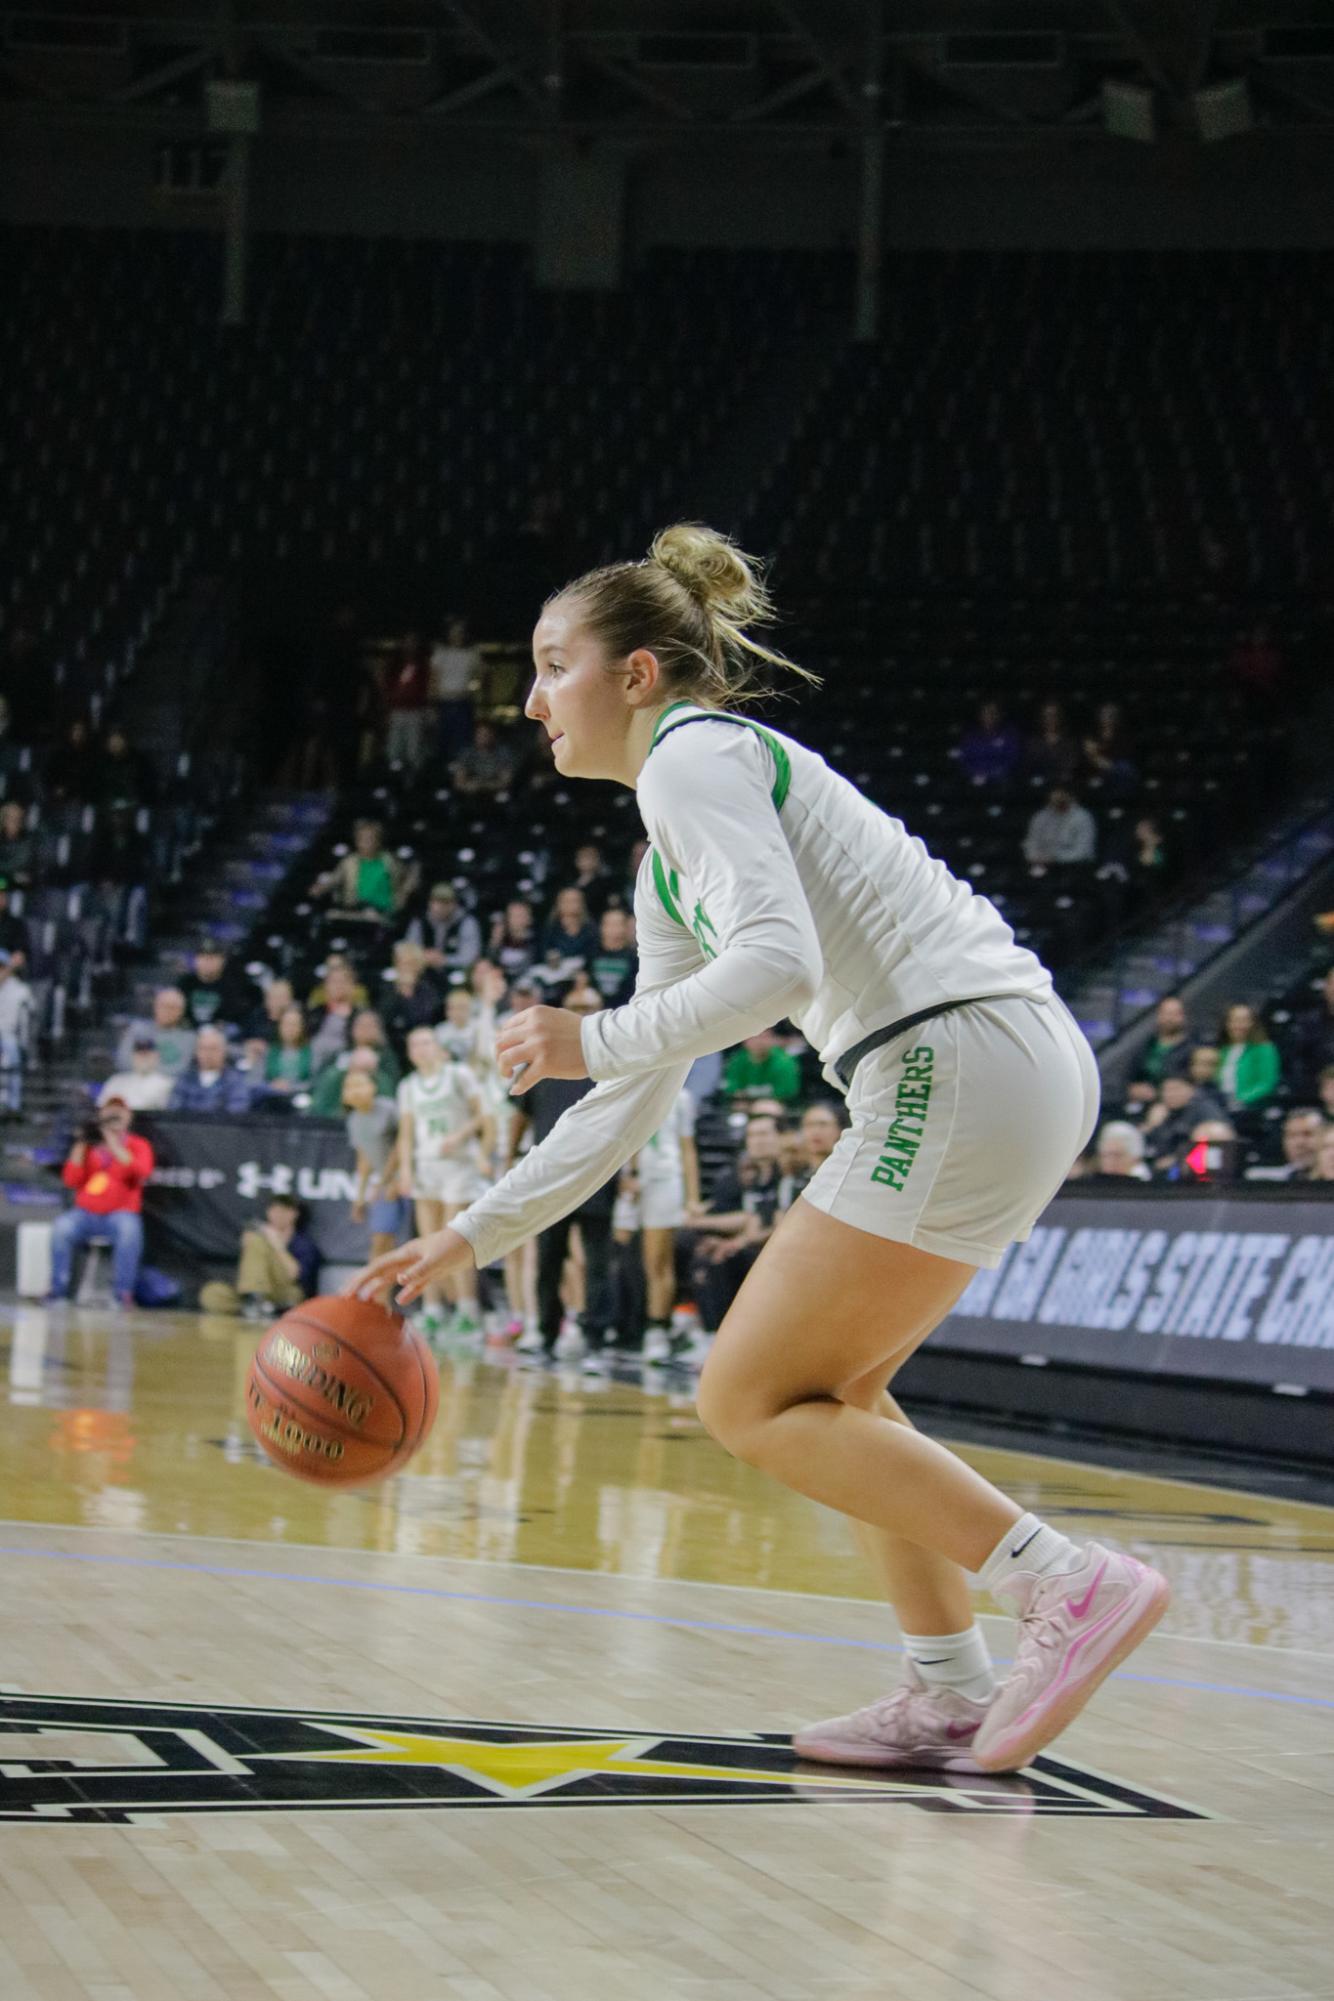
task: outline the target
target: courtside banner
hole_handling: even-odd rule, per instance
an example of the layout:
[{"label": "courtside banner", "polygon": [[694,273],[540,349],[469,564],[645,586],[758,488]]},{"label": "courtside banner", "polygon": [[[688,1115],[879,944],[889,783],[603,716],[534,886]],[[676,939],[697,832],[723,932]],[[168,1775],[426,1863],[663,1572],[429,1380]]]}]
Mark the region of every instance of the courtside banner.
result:
[{"label": "courtside banner", "polygon": [[1334,1391],[1334,1199],[1164,1192],[1161,1196],[1069,1195],[1056,1198],[1027,1243],[1011,1246],[997,1270],[980,1270],[931,1345],[936,1348],[1267,1385]]},{"label": "courtside banner", "polygon": [[157,1166],[145,1192],[145,1217],[151,1256],[169,1248],[190,1259],[216,1263],[237,1258],[242,1229],[262,1217],[268,1200],[275,1194],[292,1195],[302,1201],[311,1233],[325,1263],[361,1264],[369,1254],[368,1229],[351,1221],[350,1210],[356,1188],[355,1157],[339,1122],[293,1118],[266,1121],[168,1113],[137,1118],[134,1125],[153,1145]]}]

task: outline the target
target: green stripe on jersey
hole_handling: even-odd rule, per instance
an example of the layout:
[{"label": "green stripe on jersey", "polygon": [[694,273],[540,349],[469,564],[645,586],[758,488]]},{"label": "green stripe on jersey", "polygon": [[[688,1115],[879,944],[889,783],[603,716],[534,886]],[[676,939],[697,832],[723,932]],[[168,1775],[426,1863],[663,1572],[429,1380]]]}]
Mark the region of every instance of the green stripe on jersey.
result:
[{"label": "green stripe on jersey", "polygon": [[[765,743],[774,765],[775,776],[770,798],[776,811],[781,811],[790,790],[791,774],[790,758],[781,742],[755,720],[729,712],[699,707],[682,698],[659,714],[648,754],[673,730],[699,720],[723,721],[752,730]],[[683,928],[690,928],[679,907],[679,879],[676,871],[667,872],[656,850],[651,850],[653,878],[660,899],[669,917]],[[664,728],[668,718],[684,708],[692,711]]]},{"label": "green stripe on jersey", "polygon": [[676,871],[672,871],[669,876],[661,857],[655,849],[650,849],[653,878],[661,901],[669,917],[685,929],[686,921],[680,910],[677,895],[679,888],[679,879]]}]

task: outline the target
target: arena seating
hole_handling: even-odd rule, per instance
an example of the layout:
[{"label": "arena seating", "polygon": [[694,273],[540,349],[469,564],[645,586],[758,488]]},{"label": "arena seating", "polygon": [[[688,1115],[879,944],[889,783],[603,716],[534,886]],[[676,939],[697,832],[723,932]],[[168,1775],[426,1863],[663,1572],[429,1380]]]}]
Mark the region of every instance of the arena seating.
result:
[{"label": "arena seating", "polygon": [[[884,335],[857,347],[829,332],[850,275],[841,256],[658,250],[646,256],[617,296],[540,293],[519,247],[263,237],[253,243],[250,324],[217,325],[220,246],[202,232],[6,231],[12,307],[1,340],[11,436],[0,544],[11,579],[3,629],[35,628],[55,680],[105,714],[179,578],[199,568],[275,572],[315,619],[332,590],[361,585],[406,628],[446,603],[444,577],[471,580],[509,638],[532,613],[531,587],[490,590],[536,505],[555,505],[561,566],[636,551],[663,518],[704,507],[763,400],[808,342],[821,357],[782,412],[769,411],[737,530],[778,557],[774,583],[792,615],[781,642],[828,677],[827,696],[776,712],[997,901],[1023,936],[1062,968],[1139,910],[1108,875],[1034,878],[1019,848],[1039,787],[977,788],[958,766],[957,739],[989,697],[1027,731],[1042,699],[1061,699],[1077,732],[1111,693],[1126,711],[1134,778],[1080,787],[1099,824],[1099,861],[1116,860],[1141,812],[1159,819],[1172,887],[1226,837],[1260,818],[1284,781],[1285,713],[1240,715],[1223,666],[1242,619],[1266,616],[1291,656],[1306,642],[1298,588],[1319,581],[1334,475],[1334,422],[1321,391],[1334,262],[1325,257],[910,254],[889,259]],[[540,894],[560,855],[597,828],[617,860],[637,831],[628,795],[529,795],[503,816],[446,796],[439,770],[414,788],[380,770],[332,825],[373,804],[430,876],[454,875],[485,911],[527,882]],[[84,817],[57,829],[49,889],[79,896],[97,829]],[[295,922],[298,947],[310,931],[292,909],[253,913],[253,938]]]},{"label": "arena seating", "polygon": [[1334,498],[1334,417],[1326,391],[1334,260],[1328,253],[931,253],[895,254],[887,261],[884,329],[876,342],[849,346],[807,405],[754,517],[761,540],[815,575],[899,584],[956,578],[1003,587],[1145,590],[1185,578],[1230,591],[1264,581],[1280,588],[1329,577],[1328,523]]}]

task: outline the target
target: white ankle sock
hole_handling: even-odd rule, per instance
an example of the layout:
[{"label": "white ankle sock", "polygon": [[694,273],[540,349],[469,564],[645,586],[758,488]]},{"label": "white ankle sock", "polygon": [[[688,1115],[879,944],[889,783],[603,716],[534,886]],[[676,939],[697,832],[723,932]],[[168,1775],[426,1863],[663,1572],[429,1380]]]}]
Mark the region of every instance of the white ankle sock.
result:
[{"label": "white ankle sock", "polygon": [[933,1688],[949,1688],[976,1701],[987,1700],[995,1689],[995,1678],[985,1640],[978,1626],[974,1624],[963,1632],[932,1636],[902,1634],[904,1647],[927,1686]]},{"label": "white ankle sock", "polygon": [[1084,1557],[1082,1548],[1032,1514],[1026,1513],[1001,1539],[977,1574],[980,1584],[994,1597],[1008,1584],[1025,1581],[1029,1584],[1038,1577],[1063,1574],[1077,1567]]}]

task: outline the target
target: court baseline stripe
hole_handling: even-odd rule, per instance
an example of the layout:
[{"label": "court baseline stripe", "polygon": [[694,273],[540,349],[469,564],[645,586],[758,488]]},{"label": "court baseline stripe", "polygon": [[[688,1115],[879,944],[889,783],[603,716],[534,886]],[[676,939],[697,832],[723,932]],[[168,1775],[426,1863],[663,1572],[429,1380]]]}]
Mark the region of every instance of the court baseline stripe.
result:
[{"label": "court baseline stripe", "polygon": [[[606,1607],[588,1607],[443,1589],[436,1587],[353,1579],[107,1554],[70,1552],[40,1547],[29,1549],[0,1545],[0,1557],[39,1559],[115,1568],[129,1568],[216,1578],[294,1584],[522,1610],[658,1626],[735,1637],[748,1637],[893,1654],[903,1651],[896,1644],[847,1637],[681,1618],[670,1615]],[[1117,1670],[1115,1677],[1129,1682],[1238,1697],[1334,1711],[1334,1699],[1133,1673]]]}]

